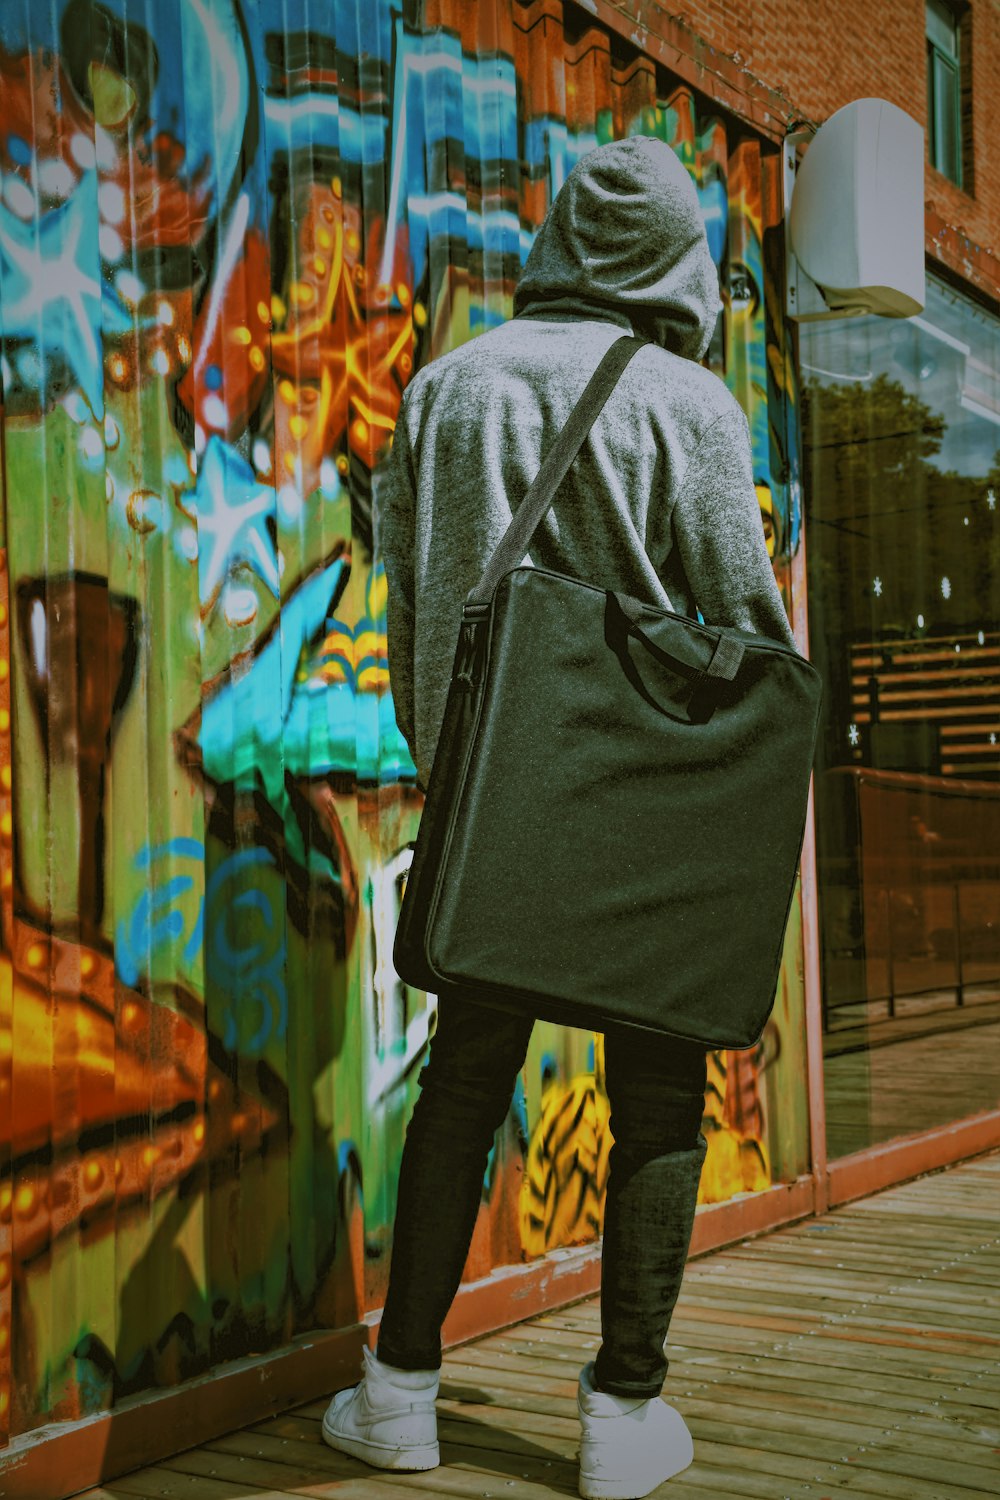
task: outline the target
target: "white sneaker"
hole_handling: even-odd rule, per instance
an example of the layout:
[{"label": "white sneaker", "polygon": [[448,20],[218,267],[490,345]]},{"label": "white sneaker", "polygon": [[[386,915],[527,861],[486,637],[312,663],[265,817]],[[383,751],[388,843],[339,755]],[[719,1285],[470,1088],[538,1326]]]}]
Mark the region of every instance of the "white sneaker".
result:
[{"label": "white sneaker", "polygon": [[591,1360],[580,1373],[577,1402],[582,1428],[580,1452],[579,1493],[586,1500],[642,1500],[662,1483],[687,1468],[694,1459],[693,1439],[681,1414],[661,1398],[623,1398],[593,1388],[594,1365]]},{"label": "white sneaker", "polygon": [[414,1471],[430,1470],[440,1464],[435,1405],[440,1382],[440,1371],[414,1372],[397,1370],[381,1362],[367,1346],[363,1347],[364,1377],[359,1385],[338,1392],[331,1401],[322,1423],[322,1437],[329,1446],[359,1458],[371,1466],[383,1469]]}]

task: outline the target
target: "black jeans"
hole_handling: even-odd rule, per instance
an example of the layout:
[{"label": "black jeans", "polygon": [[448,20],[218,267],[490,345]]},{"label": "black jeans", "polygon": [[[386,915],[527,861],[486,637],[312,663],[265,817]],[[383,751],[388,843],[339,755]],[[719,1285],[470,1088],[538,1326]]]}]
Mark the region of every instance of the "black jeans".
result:
[{"label": "black jeans", "polygon": [[[661,1392],[668,1365],[664,1343],[684,1271],[707,1142],[700,1131],[707,1078],[707,1051],[700,1045],[625,1027],[605,1030],[605,1080],[610,1106],[611,1146],[603,1232],[601,1297],[602,1341],[594,1368],[597,1387],[621,1396],[653,1397]],[[418,1081],[420,1089],[407,1130],[401,1164],[388,1290],[377,1340],[377,1357],[400,1369],[439,1369],[442,1363],[441,1328],[458,1289],[474,1231],[489,1151],[510,1107],[518,1073],[524,1063],[534,1021],[455,996],[439,998],[437,1027]]]}]

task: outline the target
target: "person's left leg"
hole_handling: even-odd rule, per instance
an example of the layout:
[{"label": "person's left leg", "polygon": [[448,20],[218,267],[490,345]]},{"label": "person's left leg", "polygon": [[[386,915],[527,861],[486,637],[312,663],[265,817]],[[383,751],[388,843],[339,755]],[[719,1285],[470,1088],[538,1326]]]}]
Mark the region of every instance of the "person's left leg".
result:
[{"label": "person's left leg", "polygon": [[441,1329],[460,1284],[477,1218],[487,1160],[494,1137],[510,1109],[518,1072],[523,1068],[534,1019],[512,1014],[453,993],[439,998],[436,1030],[432,1036],[429,1057],[418,1076],[419,1092],[406,1134],[400,1169],[388,1289],[377,1339],[377,1359],[402,1371],[439,1371],[442,1362]]}]

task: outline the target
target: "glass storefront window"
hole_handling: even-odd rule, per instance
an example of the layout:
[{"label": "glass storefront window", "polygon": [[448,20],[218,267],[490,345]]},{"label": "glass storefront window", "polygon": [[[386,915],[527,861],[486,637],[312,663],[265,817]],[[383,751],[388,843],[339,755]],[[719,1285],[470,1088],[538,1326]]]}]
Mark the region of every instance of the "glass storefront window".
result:
[{"label": "glass storefront window", "polygon": [[1000,320],[929,273],[924,312],[903,321],[871,316],[799,325],[810,651],[824,678],[826,693],[815,783],[828,1156],[834,1157],[997,1107],[1000,1068]]}]

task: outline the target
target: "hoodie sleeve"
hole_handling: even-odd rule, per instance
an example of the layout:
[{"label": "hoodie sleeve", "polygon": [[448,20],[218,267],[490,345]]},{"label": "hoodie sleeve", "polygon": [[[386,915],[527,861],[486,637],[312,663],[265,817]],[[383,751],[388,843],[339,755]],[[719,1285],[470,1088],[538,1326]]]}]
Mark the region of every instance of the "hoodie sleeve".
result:
[{"label": "hoodie sleeve", "polygon": [[741,407],[736,402],[709,425],[694,450],[672,508],[672,541],[678,552],[695,601],[707,624],[747,629],[797,649],[768,554],[759,504],[754,486],[749,426]]},{"label": "hoodie sleeve", "polygon": [[401,405],[389,454],[382,467],[376,492],[376,548],[384,564],[387,582],[387,644],[390,681],[396,720],[411,753],[415,758],[414,690],[414,623],[415,605],[414,564],[416,491],[413,455]]}]

